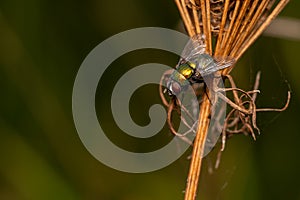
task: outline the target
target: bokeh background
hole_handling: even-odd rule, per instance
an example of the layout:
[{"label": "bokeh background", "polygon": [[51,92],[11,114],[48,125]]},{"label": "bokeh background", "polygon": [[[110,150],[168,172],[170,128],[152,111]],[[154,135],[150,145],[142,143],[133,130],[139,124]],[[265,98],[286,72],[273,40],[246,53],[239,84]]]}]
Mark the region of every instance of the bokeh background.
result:
[{"label": "bokeh background", "polygon": [[[188,170],[190,150],[173,164],[158,171],[142,174],[131,174],[117,171],[106,166],[99,162],[90,155],[80,141],[72,120],[71,100],[73,83],[77,72],[83,60],[94,47],[107,38],[122,31],[138,27],[153,26],[178,29],[180,18],[174,1],[145,1],[133,0],[117,1],[26,0],[0,0],[0,7],[0,185],[0,199],[7,200],[87,199],[120,200],[182,199]],[[261,90],[258,100],[258,107],[280,107],[284,105],[288,89],[292,91],[292,98],[289,108],[281,113],[260,113],[257,120],[262,132],[256,141],[243,135],[238,135],[229,139],[219,168],[212,173],[208,173],[220,145],[205,159],[199,189],[198,199],[254,200],[267,199],[300,199],[299,183],[300,175],[299,147],[300,141],[299,121],[300,101],[300,40],[284,38],[261,36],[241,59],[232,73],[239,87],[250,90],[257,71],[262,71]],[[110,139],[122,148],[138,152],[156,149],[172,138],[167,128],[163,129],[159,135],[147,140],[140,140],[129,137],[115,126],[110,109],[110,96],[114,85],[123,73],[137,65],[149,62],[157,62],[173,66],[177,63],[178,57],[169,53],[156,50],[141,50],[126,54],[114,62],[106,72],[100,83],[96,99],[99,120]],[[144,125],[149,123],[148,110],[152,104],[160,102],[156,86],[149,85],[139,88],[131,99],[130,110],[133,118],[137,124]],[[292,0],[280,15],[300,20],[300,1]]]}]

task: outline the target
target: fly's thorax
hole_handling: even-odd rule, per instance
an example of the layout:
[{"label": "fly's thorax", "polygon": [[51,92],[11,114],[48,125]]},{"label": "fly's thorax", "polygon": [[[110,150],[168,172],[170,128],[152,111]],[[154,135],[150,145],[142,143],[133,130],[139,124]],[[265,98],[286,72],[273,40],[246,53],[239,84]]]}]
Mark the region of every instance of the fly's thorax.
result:
[{"label": "fly's thorax", "polygon": [[173,71],[173,73],[171,75],[170,80],[173,81],[177,82],[183,87],[189,84],[189,79],[194,75],[195,71],[195,69],[191,66],[189,62],[181,64]]},{"label": "fly's thorax", "polygon": [[185,62],[187,63],[180,64],[177,68],[176,71],[186,79],[189,79],[195,72],[195,67],[194,67],[195,65],[189,62]]}]

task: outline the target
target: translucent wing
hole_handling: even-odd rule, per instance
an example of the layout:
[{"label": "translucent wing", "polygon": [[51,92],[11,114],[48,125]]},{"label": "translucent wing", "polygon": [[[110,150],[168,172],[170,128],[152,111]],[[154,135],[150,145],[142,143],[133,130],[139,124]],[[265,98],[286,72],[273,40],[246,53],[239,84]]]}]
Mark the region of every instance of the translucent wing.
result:
[{"label": "translucent wing", "polygon": [[195,36],[189,40],[184,49],[181,55],[182,59],[179,61],[185,60],[187,61],[191,59],[191,57],[193,57],[198,54],[202,54],[206,52],[205,51],[206,46],[204,40],[204,36],[202,35],[197,35]]},{"label": "translucent wing", "polygon": [[201,76],[206,76],[211,74],[219,70],[224,69],[231,66],[235,63],[235,60],[231,58],[225,58],[227,59],[221,58],[217,58],[213,64],[209,65],[205,68],[200,69],[200,72]]},{"label": "translucent wing", "polygon": [[202,62],[199,65],[199,55],[201,54],[205,54],[206,45],[205,44],[205,37],[202,33],[202,35],[197,35],[191,38],[186,45],[182,52],[180,62],[179,60],[179,65],[186,61],[190,61],[196,63],[198,63],[197,69],[201,75],[202,76],[206,76],[215,72],[222,69],[229,67],[235,63],[235,60],[231,58],[223,58],[215,57],[213,62],[211,64],[207,63],[207,65]]}]

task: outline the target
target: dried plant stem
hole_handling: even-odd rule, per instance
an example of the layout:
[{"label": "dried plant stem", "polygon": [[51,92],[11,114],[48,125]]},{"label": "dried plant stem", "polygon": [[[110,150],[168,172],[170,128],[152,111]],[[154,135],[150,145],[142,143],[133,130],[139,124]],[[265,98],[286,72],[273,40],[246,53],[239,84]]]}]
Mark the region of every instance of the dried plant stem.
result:
[{"label": "dried plant stem", "polygon": [[202,161],[202,157],[204,152],[204,148],[207,134],[210,121],[210,112],[211,105],[209,100],[207,96],[205,94],[202,104],[199,116],[199,124],[198,128],[194,142],[194,146],[192,156],[187,182],[185,193],[185,200],[194,200],[196,196],[200,173]]},{"label": "dried plant stem", "polygon": [[[196,34],[201,34],[200,23],[199,25],[199,21],[198,17],[199,18],[196,8],[196,6],[195,6],[192,7],[194,22],[195,22]],[[191,2],[194,6],[195,5],[195,0],[191,0]]]},{"label": "dried plant stem", "polygon": [[[201,169],[202,159],[204,151],[205,143],[208,132],[209,122],[210,124],[211,105],[207,93],[204,97],[201,107],[198,120],[198,126],[196,136],[194,140],[193,150],[192,155],[190,166],[185,192],[185,200],[194,200],[196,196]],[[203,30],[204,35],[206,36],[205,39],[207,45],[206,48],[206,52],[212,55],[211,31],[210,29],[211,25],[210,18],[210,9],[209,4],[210,6],[209,0],[200,0],[201,14],[202,18]]]},{"label": "dried plant stem", "polygon": [[224,27],[225,27],[227,16],[228,11],[229,7],[230,0],[226,0],[225,2],[224,9],[221,22],[220,27],[220,28],[217,41],[215,49],[215,55],[219,55],[220,47],[223,36]]},{"label": "dried plant stem", "polygon": [[246,17],[245,22],[246,23],[243,23],[239,31],[239,33],[237,37],[235,46],[230,55],[233,56],[234,56],[240,46],[240,45],[248,34],[247,34],[249,31],[251,27],[247,22],[250,22],[253,14],[259,1],[260,0],[255,0],[252,4],[250,8],[249,12]]},{"label": "dried plant stem", "polygon": [[238,31],[238,29],[242,21],[242,19],[244,16],[250,2],[250,0],[245,0],[242,5],[241,10],[240,8],[239,14],[235,23],[234,24],[232,31],[230,34],[230,37],[227,42],[227,46],[229,47],[228,49],[227,47],[223,54],[224,55],[228,55],[228,54],[230,50],[230,48],[232,45],[236,37],[235,37]]},{"label": "dried plant stem", "polygon": [[228,44],[228,40],[229,40],[231,36],[231,32],[234,26],[235,19],[237,15],[239,9],[240,1],[238,0],[235,5],[235,8],[233,14],[228,30],[225,35],[224,39],[222,41],[222,56],[226,56],[225,53],[226,52],[227,52],[230,47]]},{"label": "dried plant stem", "polygon": [[206,23],[207,29],[205,33],[208,35],[206,35],[208,42],[206,43],[207,45],[207,50],[211,56],[212,54],[212,42],[211,27],[210,11],[210,1],[208,0],[206,0],[205,5],[206,10],[206,14],[205,14],[207,17]]},{"label": "dried plant stem", "polygon": [[192,36],[194,35],[194,32],[191,27],[192,27],[191,23],[190,18],[187,13],[186,8],[184,11],[183,7],[185,6],[182,6],[181,2],[179,0],[175,0],[175,2],[177,6],[180,13],[182,19],[186,27],[186,29],[189,35]]},{"label": "dried plant stem", "polygon": [[[205,37],[205,44],[209,44],[210,42],[208,37],[207,37],[208,35],[208,31],[207,18],[205,6],[205,0],[201,0],[200,2],[201,8],[202,21],[203,25],[203,30]],[[206,52],[209,52],[209,48],[206,48]],[[209,47],[209,45],[206,46]]]},{"label": "dried plant stem", "polygon": [[[217,58],[231,58],[237,61],[262,33],[271,22],[281,11],[289,1],[289,0],[214,0],[174,0],[177,6],[188,34],[192,38],[197,35],[205,39],[206,49],[206,53]],[[229,74],[233,67],[231,66],[222,70],[222,75],[228,78],[232,87],[224,90],[224,92],[232,91],[234,102],[229,99],[225,96],[219,95],[219,97],[232,107],[232,111],[228,114],[223,128],[222,143],[222,151],[225,146],[226,132],[232,134],[250,132],[255,140],[254,128],[259,131],[256,125],[256,112],[261,111],[281,111],[287,108],[290,98],[290,93],[288,93],[288,100],[286,105],[281,109],[272,109],[270,108],[256,109],[255,101],[257,94],[257,89],[246,92],[236,87],[235,83]],[[198,121],[198,127],[194,141],[191,162],[185,192],[185,200],[195,200],[200,174],[203,154],[210,121],[211,109],[211,103],[209,99],[209,95],[203,95]],[[170,129],[176,135],[178,135],[173,127],[171,119],[174,102],[168,103],[165,98],[161,94],[164,105],[169,106],[168,115]],[[255,86],[254,88],[258,88],[260,73],[258,73]],[[239,122],[243,125],[241,128]],[[195,122],[192,127],[196,124]]]},{"label": "dried plant stem", "polygon": [[[237,44],[235,47],[235,52],[234,50],[232,51],[236,53],[231,53],[231,55],[236,57],[239,51],[240,53],[242,48],[246,47],[248,48],[252,43],[250,45],[249,41],[251,40],[251,39],[250,35],[252,30],[253,30],[259,19],[259,18],[262,14],[263,10],[267,7],[268,3],[268,0],[262,0],[259,5],[258,8],[254,7],[252,8],[255,9],[255,8],[257,9],[251,20],[244,31],[244,32],[241,33],[241,37],[237,38]],[[239,58],[238,56],[237,60]],[[265,26],[264,28],[266,28]],[[248,43],[249,45],[247,45]],[[250,37],[250,40],[249,39]]]},{"label": "dried plant stem", "polygon": [[251,38],[243,47],[241,51],[237,54],[237,59],[241,57],[243,54],[249,47],[262,33],[266,28],[268,26],[269,26],[273,19],[279,14],[289,1],[290,0],[281,0],[276,7],[264,22],[257,31],[256,30],[254,34]]}]

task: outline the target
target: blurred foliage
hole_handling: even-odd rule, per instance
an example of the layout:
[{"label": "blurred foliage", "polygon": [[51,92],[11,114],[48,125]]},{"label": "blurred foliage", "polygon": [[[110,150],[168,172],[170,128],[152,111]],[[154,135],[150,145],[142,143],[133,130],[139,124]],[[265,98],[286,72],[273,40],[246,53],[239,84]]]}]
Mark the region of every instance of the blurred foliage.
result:
[{"label": "blurred foliage", "polygon": [[[154,199],[182,199],[188,170],[188,152],[173,164],[159,171],[143,174],[130,174],[116,171],[105,166],[93,158],[83,146],[76,132],[72,119],[71,103],[72,87],[78,69],[85,56],[100,42],[115,34],[132,28],[148,26],[156,26],[176,29],[180,18],[173,1],[141,1],[137,0],[115,1],[102,1],[90,0],[86,1],[12,0],[0,0],[0,87],[1,91],[0,112],[0,199],[27,199],[31,200],[50,199],[120,199],[124,200],[135,199],[147,200]],[[261,37],[250,49],[238,64],[232,73],[239,87],[246,89],[251,89],[257,70],[261,70],[262,74],[259,99],[258,103],[260,107],[281,107],[284,103],[288,89],[286,81],[293,91],[291,104],[287,111],[280,113],[260,113],[257,120],[263,132],[255,143],[250,137],[236,136],[229,140],[219,169],[212,174],[207,173],[208,166],[214,162],[216,151],[205,159],[199,192],[200,199],[300,199],[297,181],[300,177],[298,156],[300,136],[298,128],[299,118],[300,71],[299,64],[300,41],[290,41],[283,39]],[[168,140],[171,136],[166,126],[160,134],[151,141],[145,142],[126,137],[113,123],[109,104],[110,94],[115,83],[121,75],[134,66],[148,62],[158,62],[173,66],[178,58],[172,54],[150,51],[143,51],[124,55],[114,63],[106,73],[110,75],[100,83],[96,100],[98,115],[102,126],[109,131],[109,136],[115,143],[131,150],[148,150],[161,145],[161,141]],[[149,123],[148,109],[151,104],[159,102],[157,87],[145,86],[136,91],[130,106],[134,121],[141,125]],[[300,1],[292,0],[281,15],[299,18]],[[141,106],[138,102],[144,102],[145,106]]]}]

